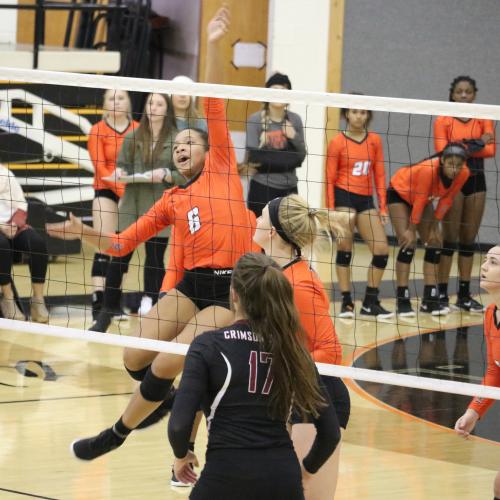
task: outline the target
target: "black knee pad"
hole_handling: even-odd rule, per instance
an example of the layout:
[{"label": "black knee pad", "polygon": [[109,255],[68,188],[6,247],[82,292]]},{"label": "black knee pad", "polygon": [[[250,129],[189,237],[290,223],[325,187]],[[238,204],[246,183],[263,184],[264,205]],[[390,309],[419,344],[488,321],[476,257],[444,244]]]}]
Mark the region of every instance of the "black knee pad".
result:
[{"label": "black knee pad", "polygon": [[350,265],[352,256],[352,252],[348,252],[340,250],[337,251],[336,259],[336,263],[338,266],[347,267]]},{"label": "black knee pad", "polygon": [[404,249],[400,248],[397,258],[397,261],[407,264],[411,264],[412,261],[414,256],[415,250],[414,248],[410,248]]},{"label": "black knee pad", "polygon": [[145,377],[151,365],[149,365],[139,370],[134,371],[125,366],[125,368],[129,374],[133,379],[142,382]]},{"label": "black knee pad", "polygon": [[460,243],[458,247],[459,249],[459,255],[465,257],[472,257],[474,253],[475,248],[475,244],[464,244]]},{"label": "black knee pad", "polygon": [[372,266],[379,269],[385,269],[387,265],[389,256],[387,255],[373,255],[371,263]]},{"label": "black knee pad", "polygon": [[441,261],[440,260],[442,249],[440,248],[432,247],[428,247],[425,251],[424,257],[424,261],[433,264],[437,264]]},{"label": "black knee pad", "polygon": [[110,259],[110,256],[100,253],[95,253],[91,273],[91,277],[106,277],[106,275]]},{"label": "black knee pad", "polygon": [[454,242],[447,241],[443,241],[443,247],[441,251],[441,255],[451,257],[456,249],[458,245]]},{"label": "black knee pad", "polygon": [[145,400],[152,402],[157,402],[165,400],[168,394],[173,383],[173,379],[163,379],[155,376],[150,368],[147,373],[140,385],[140,390],[141,394]]}]

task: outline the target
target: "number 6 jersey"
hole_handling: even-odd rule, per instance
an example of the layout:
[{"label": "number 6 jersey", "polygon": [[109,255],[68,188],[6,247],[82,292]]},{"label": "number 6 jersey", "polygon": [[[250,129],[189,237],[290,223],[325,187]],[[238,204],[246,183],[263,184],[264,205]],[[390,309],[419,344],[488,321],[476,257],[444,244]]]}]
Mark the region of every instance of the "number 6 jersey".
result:
[{"label": "number 6 jersey", "polygon": [[209,146],[202,171],[183,186],[178,186],[166,191],[158,202],[146,213],[124,231],[114,236],[108,253],[117,256],[125,255],[169,225],[175,226],[175,243],[181,248],[183,255],[183,269],[206,268],[232,268],[239,257],[252,249],[253,223],[245,205],[240,177],[238,172],[234,150],[227,124],[224,99],[206,98],[204,103],[208,126]]},{"label": "number 6 jersey", "polygon": [[369,196],[373,194],[373,176],[377,193],[379,208],[381,215],[387,215],[386,196],[386,183],[382,142],[379,135],[373,132],[368,132],[364,140],[359,142],[347,137],[344,133],[340,133],[330,141],[327,153],[326,175],[327,189],[327,206],[331,209],[335,209],[334,188],[336,187],[360,195]]}]

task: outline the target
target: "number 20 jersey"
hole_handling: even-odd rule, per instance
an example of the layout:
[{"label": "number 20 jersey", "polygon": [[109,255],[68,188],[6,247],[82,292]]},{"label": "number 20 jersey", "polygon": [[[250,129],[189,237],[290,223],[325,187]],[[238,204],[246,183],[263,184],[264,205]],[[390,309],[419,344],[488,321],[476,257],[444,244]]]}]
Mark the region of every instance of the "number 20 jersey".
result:
[{"label": "number 20 jersey", "polygon": [[327,153],[326,175],[327,187],[327,207],[335,209],[334,191],[335,187],[360,195],[371,196],[373,192],[373,178],[374,178],[380,212],[383,215],[387,215],[386,198],[386,183],[382,142],[380,136],[373,132],[368,132],[364,140],[359,142],[347,137],[344,133],[340,133],[330,141]]}]

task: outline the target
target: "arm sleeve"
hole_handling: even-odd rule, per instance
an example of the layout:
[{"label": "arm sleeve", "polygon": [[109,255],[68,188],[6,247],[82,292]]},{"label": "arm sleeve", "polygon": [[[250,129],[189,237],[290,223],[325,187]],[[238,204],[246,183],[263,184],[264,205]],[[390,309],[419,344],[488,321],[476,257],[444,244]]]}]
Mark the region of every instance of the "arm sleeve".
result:
[{"label": "arm sleeve", "polygon": [[496,143],[494,123],[492,120],[484,120],[483,125],[483,133],[489,133],[493,135],[493,142],[485,145],[484,148],[477,152],[472,155],[473,157],[482,158],[490,158],[496,156]]},{"label": "arm sleeve", "polygon": [[17,179],[11,170],[7,170],[8,180],[9,186],[9,200],[13,209],[13,214],[17,209],[22,210],[27,213],[28,209],[28,205],[25,198],[23,190]]},{"label": "arm sleeve", "polygon": [[172,205],[171,192],[167,191],[151,208],[134,223],[123,231],[112,236],[112,243],[110,248],[105,252],[113,256],[124,256],[130,253],[140,244],[146,241],[158,233],[163,229],[173,223],[173,215],[169,212]]},{"label": "arm sleeve", "polygon": [[313,422],[317,431],[315,439],[309,452],[303,460],[303,464],[306,471],[312,474],[316,473],[332,454],[335,450],[341,438],[341,433],[338,419],[329,395],[324,386],[321,386],[323,397],[327,405],[321,409],[319,416]]},{"label": "arm sleeve", "polygon": [[431,194],[432,184],[432,173],[429,168],[429,172],[421,172],[419,178],[418,182],[415,184],[416,188],[416,192],[413,203],[412,210],[410,217],[410,222],[416,225],[420,223],[423,211],[424,211],[425,207],[429,202],[429,195]]},{"label": "arm sleeve", "polygon": [[184,274],[184,264],[183,260],[184,254],[184,245],[180,238],[176,233],[175,225],[172,229],[170,241],[170,248],[169,259],[164,279],[162,283],[161,290],[162,292],[166,292],[176,286],[181,280]]},{"label": "arm sleeve", "polygon": [[177,458],[181,458],[185,457],[188,451],[189,440],[196,414],[200,407],[203,397],[208,391],[208,385],[209,369],[204,354],[209,346],[203,345],[196,338],[191,345],[186,356],[181,382],[177,390],[175,399],[168,425],[168,435],[174,454]]},{"label": "arm sleeve", "polygon": [[225,101],[222,99],[209,97],[204,99],[204,105],[208,128],[209,146],[209,167],[211,171],[234,174],[239,176],[233,143],[230,135],[225,108]]},{"label": "arm sleeve", "polygon": [[331,209],[335,209],[334,190],[338,170],[339,154],[336,147],[334,140],[331,140],[329,144],[327,152],[326,177],[326,181],[327,187],[326,197],[327,207]]},{"label": "arm sleeve", "polygon": [[296,157],[296,161],[300,163],[296,166],[301,166],[305,158],[306,154],[306,150],[304,133],[304,129],[303,125],[302,120],[299,115],[295,114],[290,116],[290,120],[296,132],[296,136],[289,141],[293,146],[297,154]]},{"label": "arm sleeve", "polygon": [[451,207],[453,203],[454,198],[462,188],[465,183],[469,177],[470,173],[469,168],[464,166],[459,174],[446,194],[439,201],[437,206],[435,210],[435,215],[436,219],[441,220]]},{"label": "arm sleeve", "polygon": [[128,174],[134,174],[134,164],[130,154],[131,150],[131,142],[135,140],[135,135],[133,131],[126,136],[125,137],[123,142],[118,155],[116,165]]},{"label": "arm sleeve", "polygon": [[448,127],[446,123],[446,117],[438,116],[434,122],[434,143],[435,151],[438,152],[442,151],[449,141],[448,131]]},{"label": "arm sleeve", "polygon": [[106,161],[105,158],[104,146],[102,140],[99,133],[99,124],[95,124],[91,129],[88,138],[88,149],[89,155],[94,166],[94,174],[98,179],[101,175],[101,166],[105,166]]},{"label": "arm sleeve", "polygon": [[[482,383],[484,385],[500,387],[500,368],[495,363],[491,341],[491,333],[489,330],[489,325],[491,324],[492,318],[490,314],[490,310],[489,309],[485,317],[484,326],[484,332],[486,340],[487,350],[487,368]],[[496,401],[492,399],[475,397],[468,406],[468,408],[475,410],[481,418]]]},{"label": "arm sleeve", "polygon": [[380,215],[388,215],[386,198],[387,196],[386,180],[383,149],[382,143],[379,136],[377,136],[377,146],[376,157],[373,171],[379,207]]},{"label": "arm sleeve", "polygon": [[306,154],[302,121],[298,115],[291,115],[291,122],[296,131],[296,137],[292,140],[288,140],[288,149],[281,150],[277,150],[266,147],[259,148],[260,136],[262,132],[262,127],[261,123],[253,120],[248,122],[247,127],[247,143],[248,161],[262,166],[263,170],[268,173],[277,173],[289,171],[301,166]]}]

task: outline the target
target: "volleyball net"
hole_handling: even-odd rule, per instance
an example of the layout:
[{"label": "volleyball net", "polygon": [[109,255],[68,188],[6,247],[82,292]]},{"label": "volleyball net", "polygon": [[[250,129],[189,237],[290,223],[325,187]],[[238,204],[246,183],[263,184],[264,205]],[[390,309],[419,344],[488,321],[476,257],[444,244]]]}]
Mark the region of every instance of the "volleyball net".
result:
[{"label": "volleyball net", "polygon": [[[298,192],[314,208],[325,207],[325,167],[328,143],[346,126],[340,118],[340,109],[371,110],[374,115],[369,129],[379,135],[383,143],[386,186],[394,173],[403,166],[414,164],[435,154],[433,131],[433,122],[436,116],[500,120],[500,106],[342,94],[166,81],[1,68],[0,111],[0,161],[13,172],[30,203],[32,225],[43,235],[43,222],[63,221],[71,211],[88,223],[92,223],[93,180],[95,167],[86,145],[92,125],[102,120],[104,90],[129,92],[131,100],[130,116],[139,122],[143,117],[146,98],[150,93],[173,96],[225,98],[228,127],[231,132],[245,193],[255,170],[248,168],[247,145],[247,120],[256,113],[264,123],[263,103],[285,103],[290,121],[293,113],[299,116],[303,125],[305,153],[303,162],[297,166]],[[410,321],[396,316],[383,322],[357,315],[348,321],[339,317],[341,295],[336,288],[336,245],[333,241],[332,250],[315,251],[310,259],[332,299],[331,313],[344,353],[344,363],[354,366],[318,365],[321,373],[378,384],[386,384],[500,399],[500,389],[478,385],[484,371],[486,349],[482,334],[482,315],[455,314],[444,317],[433,317],[419,314]],[[54,257],[48,268],[45,287],[46,301],[50,309],[49,325],[0,318],[0,328],[5,339],[13,331],[181,354],[187,351],[187,345],[140,338],[139,318],[133,316],[128,326],[114,321],[109,334],[86,331],[93,321],[90,314],[94,249],[77,243],[59,242],[47,237],[49,255]],[[499,231],[498,176],[496,158],[486,159],[484,168],[488,187],[486,208],[476,245],[473,291],[478,294],[477,277],[481,251],[497,241]],[[357,310],[364,293],[371,257],[365,243],[356,235],[351,266],[352,288]],[[391,246],[388,263],[380,287],[380,299],[387,309],[394,310],[396,294],[395,269],[397,246]],[[140,251],[130,263],[122,287],[124,294],[142,295],[144,288],[142,274],[145,263],[144,253]],[[31,293],[29,267],[14,266],[12,276],[23,305]],[[412,298],[420,298],[423,286],[421,248],[411,266]],[[199,115],[186,116],[189,125],[203,118],[198,104]],[[394,233],[389,223],[385,228],[390,242],[394,242]],[[142,214],[119,210],[133,219]],[[134,313],[139,307],[136,299],[135,306],[123,305]],[[151,168],[163,168],[162,160]],[[40,211],[50,214],[39,219]]]}]

